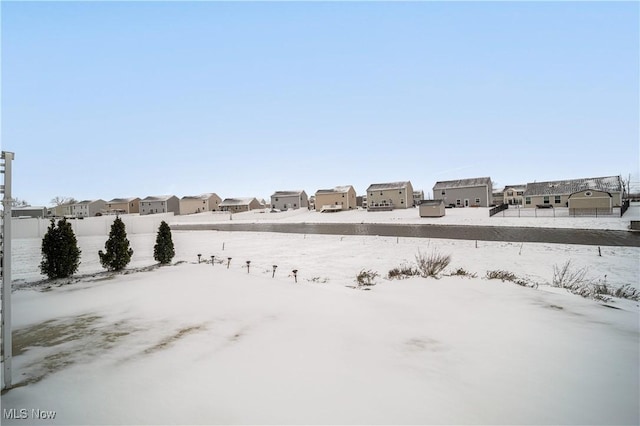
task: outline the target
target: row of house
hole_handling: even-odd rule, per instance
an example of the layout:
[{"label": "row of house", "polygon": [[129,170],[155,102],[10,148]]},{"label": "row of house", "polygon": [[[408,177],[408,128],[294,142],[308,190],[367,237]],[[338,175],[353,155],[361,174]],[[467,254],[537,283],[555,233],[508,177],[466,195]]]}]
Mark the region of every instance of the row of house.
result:
[{"label": "row of house", "polygon": [[443,181],[438,181],[433,187],[433,199],[439,201],[426,203],[423,190],[414,190],[410,181],[403,181],[371,184],[364,195],[358,197],[352,185],[339,186],[329,189],[319,189],[310,197],[302,190],[276,191],[271,196],[270,203],[253,197],[221,199],[216,193],[208,193],[196,196],[185,196],[180,199],[174,195],[125,198],[118,198],[108,201],[100,200],[87,200],[55,207],[48,209],[44,207],[29,207],[15,208],[12,215],[37,217],[52,216],[89,217],[107,214],[137,214],[144,215],[160,213],[189,214],[212,211],[242,212],[270,207],[274,210],[284,210],[304,208],[324,212],[365,208],[370,211],[405,209],[423,204],[439,210],[439,205],[450,207],[487,207],[504,203],[524,207],[610,208],[619,207],[622,202],[622,183],[619,176],[604,177],[530,183],[517,185],[508,185],[500,191],[494,192],[491,177],[484,177]]}]

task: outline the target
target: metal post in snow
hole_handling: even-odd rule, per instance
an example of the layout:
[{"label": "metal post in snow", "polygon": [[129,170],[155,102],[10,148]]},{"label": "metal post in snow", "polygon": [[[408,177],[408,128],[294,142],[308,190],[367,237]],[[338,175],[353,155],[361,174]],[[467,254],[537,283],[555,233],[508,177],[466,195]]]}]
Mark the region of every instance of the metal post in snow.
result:
[{"label": "metal post in snow", "polygon": [[11,210],[12,206],[11,185],[12,167],[11,163],[14,158],[14,153],[2,151],[1,155],[4,178],[4,185],[2,186],[3,198],[2,239],[1,243],[0,264],[2,276],[2,309],[1,326],[2,348],[3,380],[3,389],[10,389],[12,386],[12,326],[11,322],[12,318],[11,307],[11,283],[12,279],[11,268]]}]

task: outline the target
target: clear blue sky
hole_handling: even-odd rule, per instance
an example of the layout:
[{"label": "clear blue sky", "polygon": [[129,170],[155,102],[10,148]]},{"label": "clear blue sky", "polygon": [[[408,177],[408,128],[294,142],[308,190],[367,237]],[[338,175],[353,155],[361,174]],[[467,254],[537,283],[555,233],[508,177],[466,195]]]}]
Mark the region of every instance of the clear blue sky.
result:
[{"label": "clear blue sky", "polygon": [[2,149],[16,152],[13,194],[35,205],[46,205],[56,195],[87,199],[173,194],[180,196],[216,191],[221,197],[252,196],[268,198],[275,190],[304,189],[310,195],[318,189],[351,184],[362,194],[370,183],[407,180],[428,193],[437,180],[490,176],[498,185],[633,173],[633,181],[639,182],[639,112],[639,2],[398,2],[2,2]]}]

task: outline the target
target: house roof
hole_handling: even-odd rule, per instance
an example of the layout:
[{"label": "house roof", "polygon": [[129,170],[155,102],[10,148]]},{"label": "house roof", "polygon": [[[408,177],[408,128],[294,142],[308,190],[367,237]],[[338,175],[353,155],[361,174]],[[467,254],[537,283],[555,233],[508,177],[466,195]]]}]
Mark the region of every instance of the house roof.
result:
[{"label": "house roof", "polygon": [[350,185],[345,185],[347,186],[337,186],[331,189],[320,189],[316,191],[316,194],[330,194],[341,193],[345,193],[350,192],[348,191],[354,187]]},{"label": "house roof", "polygon": [[517,185],[506,185],[503,190],[503,192],[507,190],[508,189],[512,189],[518,191],[524,191],[526,188],[526,184],[519,184]]},{"label": "house roof", "polygon": [[184,196],[183,195],[182,200],[206,200],[212,197],[213,196],[215,196],[219,198],[216,193],[204,193],[206,194],[202,194],[193,196]]},{"label": "house roof", "polygon": [[567,195],[587,189],[592,189],[607,192],[621,192],[621,182],[619,176],[609,176],[605,177],[587,178],[567,180],[557,181],[539,182],[527,183],[525,196],[550,195]]},{"label": "house roof", "polygon": [[250,197],[248,198],[227,198],[219,205],[222,206],[231,206],[248,205],[253,201],[259,201],[254,197]]},{"label": "house roof", "polygon": [[108,203],[126,203],[131,202],[137,199],[140,199],[137,197],[131,197],[129,198],[115,198],[109,201]]},{"label": "house roof", "polygon": [[405,189],[410,183],[410,181],[399,181],[401,182],[379,183],[375,184],[371,184],[367,189],[367,191],[385,190],[390,189]]},{"label": "house roof", "polygon": [[96,202],[100,201],[104,202],[103,200],[99,199],[95,199],[93,200],[85,200],[81,201],[71,204],[72,205],[90,204]]},{"label": "house roof", "polygon": [[433,190],[449,189],[469,187],[486,186],[491,186],[491,181],[490,177],[481,177],[479,178],[472,178],[455,180],[445,181],[439,181],[434,185]]},{"label": "house roof", "polygon": [[295,190],[291,191],[277,191],[271,196],[301,196],[304,191],[305,190]]},{"label": "house roof", "polygon": [[143,199],[142,201],[148,201],[146,202],[157,201],[166,201],[170,199],[171,198],[176,197],[173,195],[163,195],[159,196],[149,196]]}]

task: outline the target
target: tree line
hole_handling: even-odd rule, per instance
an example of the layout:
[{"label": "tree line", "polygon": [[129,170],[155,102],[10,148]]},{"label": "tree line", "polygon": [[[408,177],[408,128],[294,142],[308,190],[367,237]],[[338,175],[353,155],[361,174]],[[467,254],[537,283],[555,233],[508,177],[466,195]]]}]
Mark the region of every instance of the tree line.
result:
[{"label": "tree line", "polygon": [[[80,264],[81,251],[78,247],[77,240],[70,223],[63,217],[57,223],[52,219],[49,227],[43,238],[41,247],[42,259],[40,266],[41,273],[50,279],[63,278],[69,277],[76,273]],[[105,250],[99,250],[98,254],[102,267],[110,271],[119,271],[125,268],[130,262],[133,252],[128,240],[124,222],[117,215],[110,229],[109,237],[105,243]],[[154,259],[162,265],[169,264],[175,255],[175,251],[170,228],[166,222],[162,221],[158,229],[154,251]]]}]

